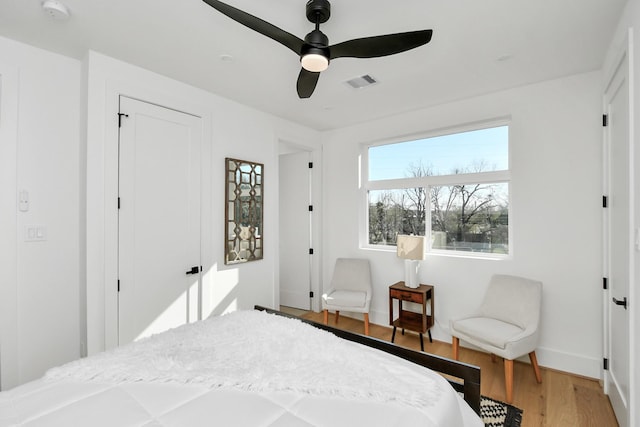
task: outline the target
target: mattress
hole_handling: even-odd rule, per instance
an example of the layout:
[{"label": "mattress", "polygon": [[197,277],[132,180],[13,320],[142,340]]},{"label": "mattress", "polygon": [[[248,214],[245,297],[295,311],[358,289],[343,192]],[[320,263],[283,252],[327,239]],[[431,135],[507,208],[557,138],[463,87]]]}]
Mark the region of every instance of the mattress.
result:
[{"label": "mattress", "polygon": [[188,325],[50,370],[43,378],[0,394],[0,427],[17,426],[241,426],[279,427],[292,426],[352,427],[360,424],[372,426],[483,426],[482,421],[439,374],[384,353],[343,340],[298,321],[256,311],[241,311]]}]

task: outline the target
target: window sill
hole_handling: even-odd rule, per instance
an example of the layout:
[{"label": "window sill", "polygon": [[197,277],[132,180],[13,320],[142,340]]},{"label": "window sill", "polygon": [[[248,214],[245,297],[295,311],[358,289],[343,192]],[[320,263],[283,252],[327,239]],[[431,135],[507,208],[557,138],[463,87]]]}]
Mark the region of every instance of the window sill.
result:
[{"label": "window sill", "polygon": [[[495,254],[480,252],[454,251],[433,250],[426,252],[426,256],[450,257],[453,258],[462,258],[478,260],[488,260],[493,261],[508,260],[512,259],[512,254]],[[396,254],[396,246],[378,245],[364,245],[359,248],[364,251],[385,252]]]}]

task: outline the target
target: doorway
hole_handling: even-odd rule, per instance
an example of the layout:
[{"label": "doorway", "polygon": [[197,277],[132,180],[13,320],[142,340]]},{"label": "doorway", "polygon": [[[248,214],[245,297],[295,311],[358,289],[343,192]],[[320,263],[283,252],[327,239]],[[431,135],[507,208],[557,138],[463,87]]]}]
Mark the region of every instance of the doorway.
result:
[{"label": "doorway", "polygon": [[198,319],[201,268],[200,249],[201,146],[202,142],[200,117],[126,97],[120,96],[120,116],[118,163],[118,343],[121,345]]}]

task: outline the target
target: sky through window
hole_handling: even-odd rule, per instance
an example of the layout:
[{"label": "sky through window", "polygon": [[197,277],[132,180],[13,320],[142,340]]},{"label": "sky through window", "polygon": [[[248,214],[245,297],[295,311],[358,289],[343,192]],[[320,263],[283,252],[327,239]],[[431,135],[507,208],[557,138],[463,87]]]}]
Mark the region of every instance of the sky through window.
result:
[{"label": "sky through window", "polygon": [[369,161],[369,180],[379,180],[405,178],[409,176],[409,170],[415,167],[420,166],[431,170],[431,175],[445,175],[454,174],[456,170],[468,172],[481,172],[471,168],[482,167],[482,172],[508,170],[508,126],[496,127],[405,142],[370,147],[368,155]]}]

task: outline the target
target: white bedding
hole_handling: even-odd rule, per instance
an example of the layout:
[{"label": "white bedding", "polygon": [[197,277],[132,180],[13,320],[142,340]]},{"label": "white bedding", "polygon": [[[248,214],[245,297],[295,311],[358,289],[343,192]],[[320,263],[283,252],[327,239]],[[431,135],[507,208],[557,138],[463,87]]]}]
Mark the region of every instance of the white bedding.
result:
[{"label": "white bedding", "polygon": [[202,425],[279,427],[284,426],[355,426],[361,424],[373,426],[483,426],[482,422],[440,375],[392,356],[343,340],[298,321],[257,311],[241,311],[178,328],[116,349],[50,370],[42,379],[0,394],[0,426],[198,426]]}]

